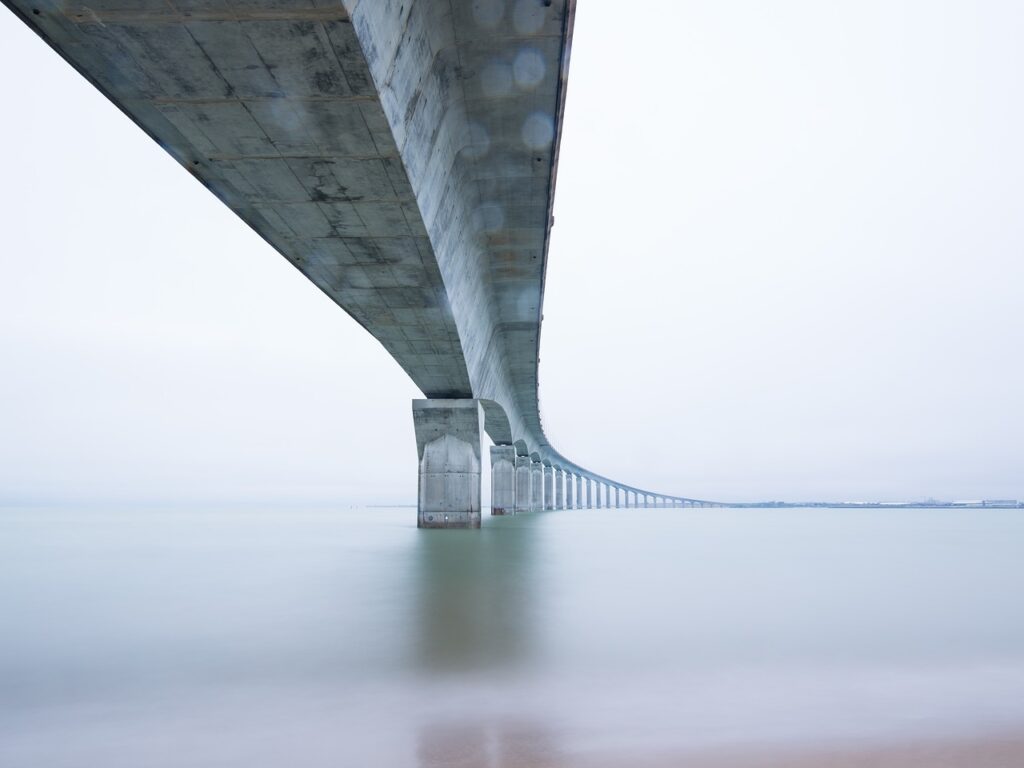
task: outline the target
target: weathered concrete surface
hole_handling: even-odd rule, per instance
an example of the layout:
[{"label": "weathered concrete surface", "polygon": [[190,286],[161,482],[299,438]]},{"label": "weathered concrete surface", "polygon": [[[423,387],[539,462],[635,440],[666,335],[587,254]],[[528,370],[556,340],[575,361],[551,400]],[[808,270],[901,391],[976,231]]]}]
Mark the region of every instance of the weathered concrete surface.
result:
[{"label": "weathered concrete surface", "polygon": [[532,495],[532,462],[530,458],[525,456],[516,456],[516,485],[515,508],[516,513],[529,511]]},{"label": "weathered concrete surface", "polygon": [[543,464],[538,460],[531,461],[531,484],[530,511],[537,512],[542,510],[544,501],[543,487],[544,483],[543,474]]},{"label": "weathered concrete surface", "polygon": [[479,402],[470,399],[452,400],[413,400],[413,414],[419,465],[418,526],[430,528],[456,528],[479,527],[481,522],[480,478],[483,429],[483,412]]},{"label": "weathered concrete surface", "polygon": [[491,508],[491,515],[513,514],[515,510],[515,450],[513,446],[490,446],[491,466],[491,487],[492,491]]},{"label": "weathered concrete surface", "polygon": [[457,1],[425,0],[41,0],[0,0],[304,275],[379,340],[429,399],[479,399],[486,415],[485,428],[494,442],[595,479],[601,477],[560,456],[544,436],[537,400],[538,354],[553,199],[576,0]]}]

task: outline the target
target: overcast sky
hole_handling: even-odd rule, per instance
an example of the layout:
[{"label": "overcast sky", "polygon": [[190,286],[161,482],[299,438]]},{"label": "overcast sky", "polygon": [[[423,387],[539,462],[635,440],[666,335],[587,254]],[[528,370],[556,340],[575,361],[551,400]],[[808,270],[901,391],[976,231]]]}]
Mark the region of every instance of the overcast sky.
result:
[{"label": "overcast sky", "polygon": [[[716,499],[1024,498],[1024,325],[1020,316],[1024,283],[1024,10],[1016,2],[713,2],[584,0],[577,13],[548,275],[541,355],[541,408],[550,439],[564,454],[602,474],[662,492]],[[121,500],[414,502],[416,470],[410,402],[419,392],[376,342],[236,218],[5,9],[0,11],[0,84],[4,93],[0,219],[0,503]]]}]

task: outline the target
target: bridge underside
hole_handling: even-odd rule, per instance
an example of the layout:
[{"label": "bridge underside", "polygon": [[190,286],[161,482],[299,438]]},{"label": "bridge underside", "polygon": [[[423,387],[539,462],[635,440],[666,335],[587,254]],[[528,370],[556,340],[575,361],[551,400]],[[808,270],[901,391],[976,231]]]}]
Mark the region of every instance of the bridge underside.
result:
[{"label": "bridge underside", "polygon": [[[544,437],[537,401],[537,365],[548,241],[575,0],[520,0],[510,3],[425,0],[131,0],[2,0],[12,10],[202,183],[381,343],[435,406],[416,406],[417,443],[420,450],[421,524],[427,507],[433,524],[479,525],[480,423],[493,441],[540,466],[541,500],[553,466],[567,476],[609,483],[557,454]],[[513,499],[497,508],[520,509],[518,477],[505,477]],[[566,506],[549,489],[549,508]],[[635,489],[611,482],[627,498]],[[518,471],[506,456],[500,470]]]}]

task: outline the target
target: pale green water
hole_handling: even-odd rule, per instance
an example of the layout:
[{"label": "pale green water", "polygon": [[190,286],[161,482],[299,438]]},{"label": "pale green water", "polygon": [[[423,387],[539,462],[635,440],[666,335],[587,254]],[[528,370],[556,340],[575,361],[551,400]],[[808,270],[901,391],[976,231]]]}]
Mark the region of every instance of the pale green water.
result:
[{"label": "pale green water", "polygon": [[437,738],[504,739],[538,759],[597,752],[983,734],[1024,728],[1024,514],[1015,510],[589,510],[486,519],[481,531],[417,531],[414,509],[125,511],[0,509],[0,765],[9,768],[56,766],[434,766]]}]

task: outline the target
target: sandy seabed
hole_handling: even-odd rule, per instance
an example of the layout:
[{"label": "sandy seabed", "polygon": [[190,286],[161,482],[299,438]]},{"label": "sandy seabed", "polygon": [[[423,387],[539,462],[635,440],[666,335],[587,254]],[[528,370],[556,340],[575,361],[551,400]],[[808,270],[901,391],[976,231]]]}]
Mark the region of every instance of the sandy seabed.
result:
[{"label": "sandy seabed", "polygon": [[621,753],[597,755],[573,755],[550,749],[551,745],[534,739],[525,731],[517,738],[507,739],[498,750],[460,738],[440,739],[419,752],[418,768],[1024,768],[1024,732],[965,739],[934,739],[882,744],[851,743],[802,747],[775,745],[704,751],[683,751],[655,754]]},{"label": "sandy seabed", "polygon": [[[611,768],[615,766],[634,768],[951,768],[1024,768],[1024,732],[995,737],[966,740],[941,740],[886,744],[850,744],[801,749],[775,746],[741,751],[689,752],[651,756],[622,755],[566,763],[562,761],[548,764],[579,768]],[[545,763],[511,763],[508,768],[532,768]]]}]

